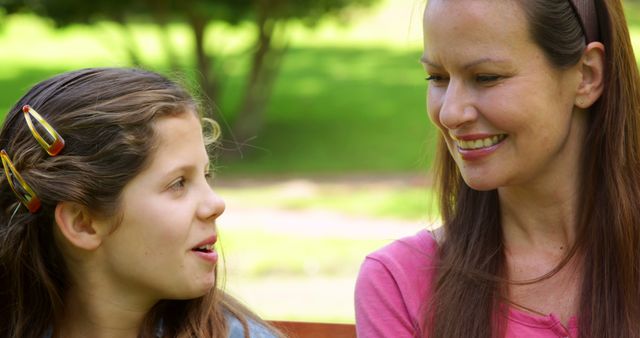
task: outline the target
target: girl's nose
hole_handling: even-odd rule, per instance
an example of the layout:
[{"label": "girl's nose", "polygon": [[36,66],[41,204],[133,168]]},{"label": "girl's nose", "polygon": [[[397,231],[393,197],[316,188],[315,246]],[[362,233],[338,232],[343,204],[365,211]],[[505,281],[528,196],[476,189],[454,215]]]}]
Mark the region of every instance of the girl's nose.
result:
[{"label": "girl's nose", "polygon": [[201,219],[210,220],[214,220],[218,218],[224,211],[226,206],[224,200],[208,186],[205,189],[205,195],[200,206],[198,210],[198,215]]}]

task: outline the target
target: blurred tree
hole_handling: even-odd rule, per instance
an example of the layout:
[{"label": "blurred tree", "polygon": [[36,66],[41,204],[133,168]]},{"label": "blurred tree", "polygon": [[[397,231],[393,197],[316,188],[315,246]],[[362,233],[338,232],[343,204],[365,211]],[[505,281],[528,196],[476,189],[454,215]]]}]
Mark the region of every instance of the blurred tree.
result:
[{"label": "blurred tree", "polygon": [[248,20],[255,24],[255,38],[249,51],[251,55],[251,62],[238,110],[233,115],[227,134],[232,135],[234,142],[239,146],[258,135],[263,127],[265,109],[280,65],[287,48],[282,38],[286,30],[285,23],[295,18],[312,26],[325,16],[339,14],[351,6],[370,6],[379,0],[88,0],[0,0],[0,8],[10,14],[22,11],[32,11],[39,15],[50,18],[59,26],[63,26],[75,23],[90,23],[100,20],[114,21],[122,26],[126,43],[125,47],[133,64],[141,64],[136,44],[129,29],[129,22],[143,18],[149,19],[161,28],[163,46],[172,68],[178,70],[179,66],[172,44],[168,36],[167,25],[171,22],[184,22],[190,27],[194,40],[194,58],[199,72],[198,81],[204,94],[215,102],[219,101],[224,83],[220,68],[214,66],[217,61],[216,51],[205,50],[205,40],[213,38],[206,36],[206,26],[213,22],[220,21],[235,25]]}]

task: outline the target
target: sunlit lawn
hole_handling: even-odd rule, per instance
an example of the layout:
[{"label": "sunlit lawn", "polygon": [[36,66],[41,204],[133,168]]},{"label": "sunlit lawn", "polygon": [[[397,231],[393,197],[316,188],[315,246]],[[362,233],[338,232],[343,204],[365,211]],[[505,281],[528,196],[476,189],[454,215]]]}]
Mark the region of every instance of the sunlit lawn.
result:
[{"label": "sunlit lawn", "polygon": [[220,180],[220,186],[214,184],[214,188],[227,202],[227,210],[218,223],[222,246],[227,254],[228,289],[269,318],[349,322],[353,320],[353,289],[358,268],[365,255],[398,237],[408,235],[433,223],[437,218],[432,192],[426,187],[429,182],[412,177],[400,177],[390,182],[388,176],[377,181],[374,176],[364,183],[352,182],[349,177],[327,182],[326,178],[255,181],[240,183]]}]

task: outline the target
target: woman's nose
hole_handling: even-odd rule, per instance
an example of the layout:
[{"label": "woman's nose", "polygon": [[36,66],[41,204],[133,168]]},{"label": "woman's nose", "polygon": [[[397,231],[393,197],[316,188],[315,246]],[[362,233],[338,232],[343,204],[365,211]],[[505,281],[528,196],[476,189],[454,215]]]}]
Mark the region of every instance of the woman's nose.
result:
[{"label": "woman's nose", "polygon": [[450,130],[455,130],[477,119],[478,113],[472,99],[472,94],[465,88],[463,83],[451,81],[441,97],[439,111],[437,117],[441,125]]}]

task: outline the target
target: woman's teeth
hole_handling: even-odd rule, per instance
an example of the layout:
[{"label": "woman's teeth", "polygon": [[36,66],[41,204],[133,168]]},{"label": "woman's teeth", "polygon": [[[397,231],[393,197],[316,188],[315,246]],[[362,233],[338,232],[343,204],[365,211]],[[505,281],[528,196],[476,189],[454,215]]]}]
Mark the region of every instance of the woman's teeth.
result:
[{"label": "woman's teeth", "polygon": [[471,150],[489,147],[494,145],[502,141],[507,135],[501,134],[503,135],[497,135],[490,137],[480,139],[472,140],[454,140],[459,148],[465,150]]}]

